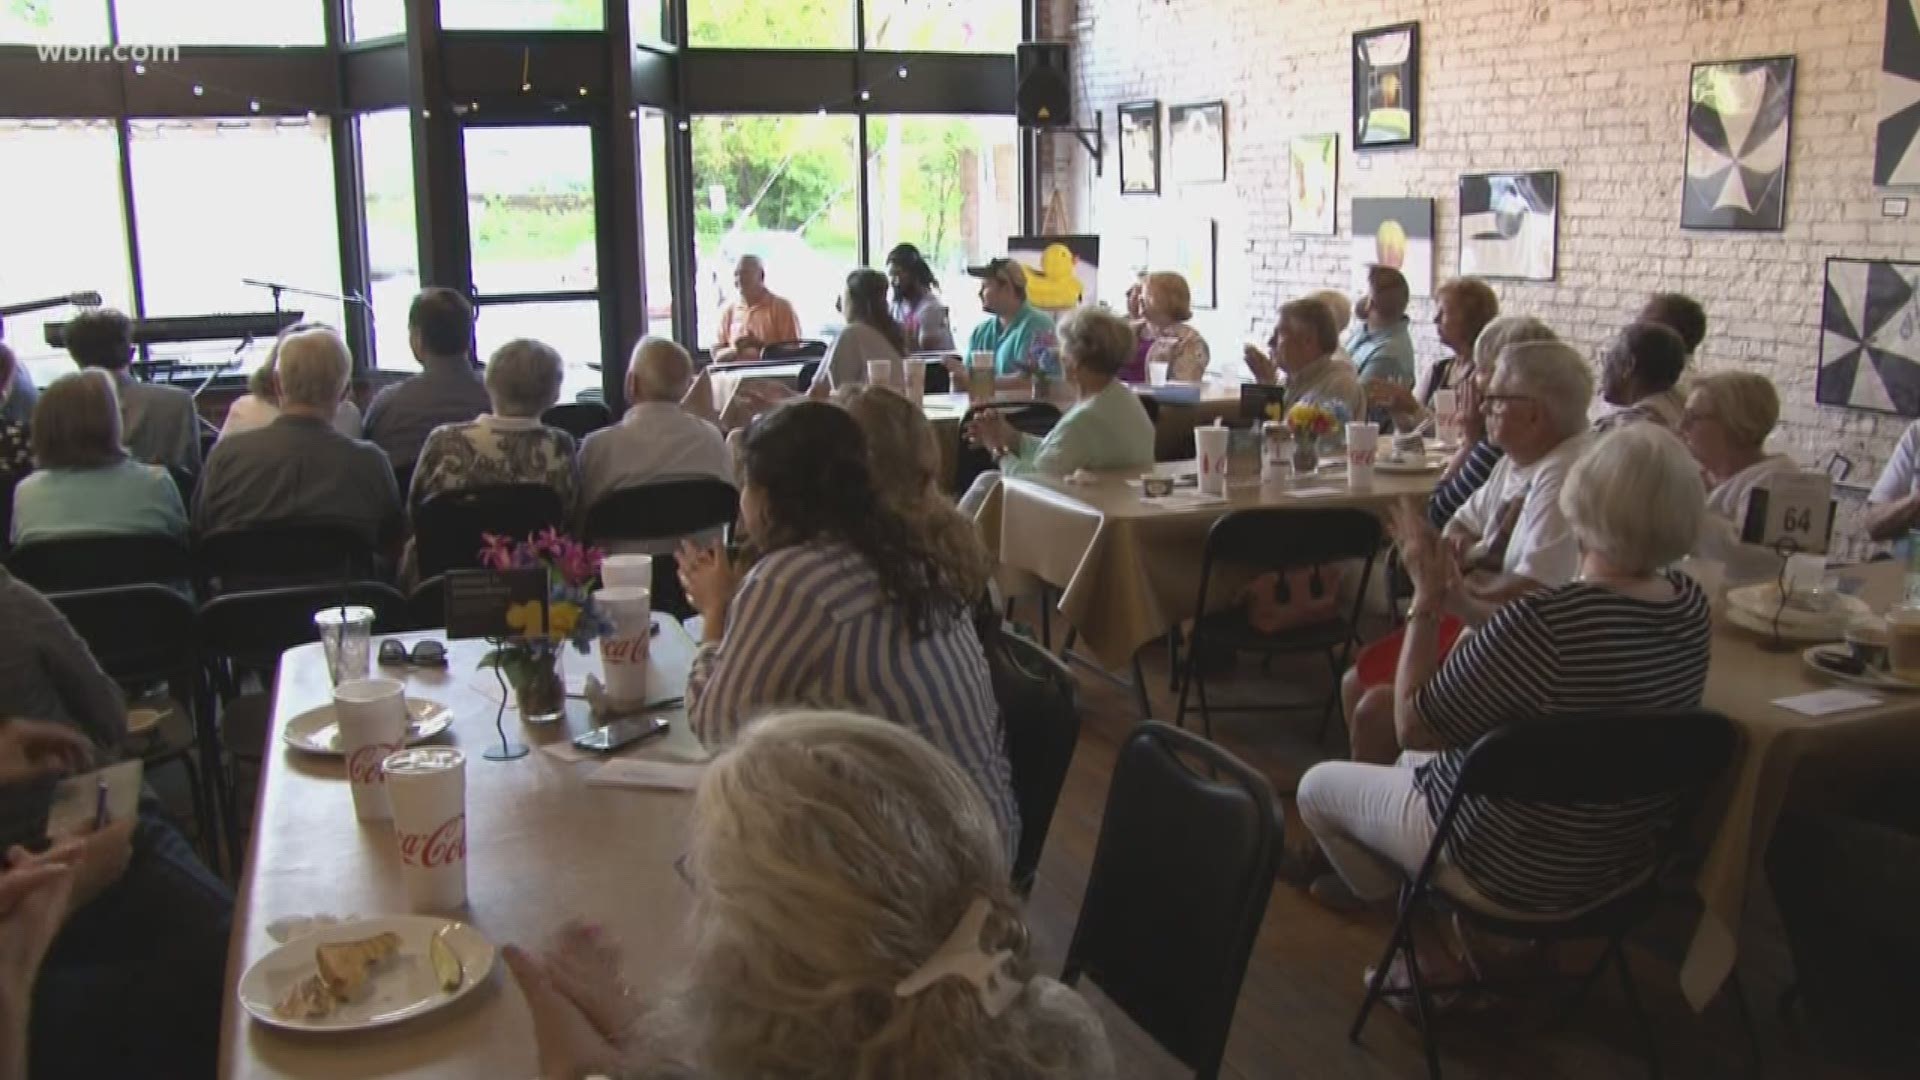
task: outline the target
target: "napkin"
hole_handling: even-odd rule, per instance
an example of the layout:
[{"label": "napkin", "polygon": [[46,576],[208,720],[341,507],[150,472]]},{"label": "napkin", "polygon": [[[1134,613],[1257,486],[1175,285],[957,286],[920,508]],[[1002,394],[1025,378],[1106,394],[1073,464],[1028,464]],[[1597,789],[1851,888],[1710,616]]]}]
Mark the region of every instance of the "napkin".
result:
[{"label": "napkin", "polygon": [[1831,689],[1776,699],[1772,704],[1806,716],[1817,717],[1878,705],[1883,699],[1874,695],[1846,689]]},{"label": "napkin", "polygon": [[621,787],[648,790],[691,791],[698,783],[706,767],[705,763],[685,763],[660,761],[637,758],[621,758],[609,761],[586,777],[586,783],[595,786]]}]

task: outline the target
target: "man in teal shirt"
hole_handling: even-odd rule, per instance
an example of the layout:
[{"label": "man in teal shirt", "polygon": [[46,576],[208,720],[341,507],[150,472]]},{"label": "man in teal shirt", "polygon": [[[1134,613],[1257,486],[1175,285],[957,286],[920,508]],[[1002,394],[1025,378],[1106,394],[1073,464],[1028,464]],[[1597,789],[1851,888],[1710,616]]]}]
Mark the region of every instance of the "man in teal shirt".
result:
[{"label": "man in teal shirt", "polygon": [[1345,347],[1363,382],[1380,379],[1411,389],[1415,381],[1415,356],[1406,312],[1410,302],[1410,286],[1402,273],[1390,267],[1375,265],[1367,269],[1368,290],[1360,312],[1363,322],[1347,339]]},{"label": "man in teal shirt", "polygon": [[981,280],[979,298],[989,317],[976,326],[969,340],[969,352],[992,352],[995,356],[995,369],[997,378],[1023,380],[1038,371],[1057,382],[1061,371],[1053,319],[1027,302],[1027,281],[1023,266],[1010,258],[996,258],[981,266],[968,267],[968,274]]}]

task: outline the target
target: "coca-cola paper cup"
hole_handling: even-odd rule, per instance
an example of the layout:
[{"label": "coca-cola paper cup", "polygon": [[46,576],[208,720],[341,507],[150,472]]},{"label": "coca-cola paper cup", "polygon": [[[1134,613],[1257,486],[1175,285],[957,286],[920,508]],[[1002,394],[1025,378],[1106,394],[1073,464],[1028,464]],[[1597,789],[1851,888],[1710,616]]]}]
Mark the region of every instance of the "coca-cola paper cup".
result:
[{"label": "coca-cola paper cup", "polygon": [[643,588],[604,588],[593,593],[595,608],[605,616],[613,628],[599,640],[607,696],[616,707],[644,704],[647,694],[647,674],[650,650],[651,622],[650,590]]},{"label": "coca-cola paper cup", "polygon": [[601,571],[602,584],[608,588],[633,588],[650,589],[653,584],[653,557],[645,554],[608,555],[602,562]]},{"label": "coca-cola paper cup", "polygon": [[897,388],[894,364],[893,360],[883,359],[867,361],[867,379],[870,384],[883,387]]},{"label": "coca-cola paper cup", "polygon": [[385,758],[383,765],[392,806],[396,839],[410,904],[416,912],[442,912],[462,907],[467,903],[465,783],[465,757],[457,748],[434,746],[400,751]]},{"label": "coca-cola paper cup", "polygon": [[339,732],[339,746],[345,758],[356,816],[363,821],[386,820],[392,817],[380,763],[389,755],[405,746],[408,720],[403,683],[390,679],[361,679],[344,682],[334,688],[334,713]]},{"label": "coca-cola paper cup", "polygon": [[922,404],[924,400],[928,360],[909,358],[903,361],[903,386],[905,395],[916,404]]}]

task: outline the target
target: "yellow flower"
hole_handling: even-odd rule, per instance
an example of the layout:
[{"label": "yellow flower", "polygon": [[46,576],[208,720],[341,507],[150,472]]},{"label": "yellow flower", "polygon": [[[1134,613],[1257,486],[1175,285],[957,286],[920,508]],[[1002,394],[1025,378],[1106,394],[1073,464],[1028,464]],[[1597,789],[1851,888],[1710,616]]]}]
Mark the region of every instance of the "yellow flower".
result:
[{"label": "yellow flower", "polygon": [[535,636],[541,632],[542,613],[540,601],[534,600],[511,605],[506,613],[505,620],[507,625],[521,636]]},{"label": "yellow flower", "polygon": [[550,605],[548,636],[557,641],[570,638],[582,613],[580,606],[570,602],[557,602]]}]

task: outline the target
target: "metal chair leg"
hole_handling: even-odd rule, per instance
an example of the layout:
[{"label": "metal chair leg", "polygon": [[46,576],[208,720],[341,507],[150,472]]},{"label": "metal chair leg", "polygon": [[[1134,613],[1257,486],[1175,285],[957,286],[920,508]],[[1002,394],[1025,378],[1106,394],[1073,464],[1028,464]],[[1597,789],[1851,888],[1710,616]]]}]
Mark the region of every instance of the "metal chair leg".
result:
[{"label": "metal chair leg", "polygon": [[1339,660],[1333,651],[1329,650],[1327,655],[1332,681],[1332,692],[1323,706],[1320,724],[1316,737],[1316,745],[1324,745],[1334,707],[1341,694],[1340,688],[1342,671]]},{"label": "metal chair leg", "polygon": [[1212,741],[1213,733],[1211,727],[1211,714],[1205,686],[1204,675],[1196,668],[1192,674],[1192,680],[1195,685],[1202,721],[1203,736]]},{"label": "metal chair leg", "polygon": [[1357,1043],[1373,1008],[1380,998],[1393,959],[1399,951],[1403,937],[1407,935],[1410,924],[1412,906],[1408,892],[1404,887],[1394,927],[1368,982],[1367,990],[1355,1019],[1349,1029],[1349,1041]]},{"label": "metal chair leg", "polygon": [[1647,1064],[1649,1077],[1653,1080],[1659,1080],[1661,1073],[1654,1033],[1651,1022],[1640,1001],[1631,971],[1627,955],[1620,938],[1616,937],[1610,944],[1623,993],[1641,1031],[1643,1043],[1643,1051]]},{"label": "metal chair leg", "polygon": [[1764,1060],[1754,1019],[1737,968],[1729,972],[1727,986],[1737,1012],[1749,1048],[1752,1066],[1752,1076],[1757,1080],[1764,1075]]},{"label": "metal chair leg", "polygon": [[1140,717],[1143,721],[1151,719],[1152,710],[1145,676],[1138,649],[1132,659],[1132,671],[1134,688],[1140,713]]},{"label": "metal chair leg", "polygon": [[1179,691],[1182,687],[1180,656],[1182,634],[1177,623],[1169,628],[1166,638],[1169,672],[1169,692]]},{"label": "metal chair leg", "polygon": [[1040,590],[1039,603],[1043,647],[1051,651],[1051,612],[1050,589],[1043,585]]},{"label": "metal chair leg", "polygon": [[1196,667],[1198,635],[1189,643],[1185,675],[1178,688],[1179,693],[1175,716],[1175,725],[1184,729],[1184,719],[1186,714],[1189,689],[1193,686],[1199,677]]},{"label": "metal chair leg", "polygon": [[1441,1068],[1436,1036],[1434,1008],[1429,999],[1425,984],[1424,975],[1419,966],[1415,936],[1411,922],[1408,927],[1404,949],[1417,1020],[1421,1031],[1430,1080],[1441,1080]]}]

